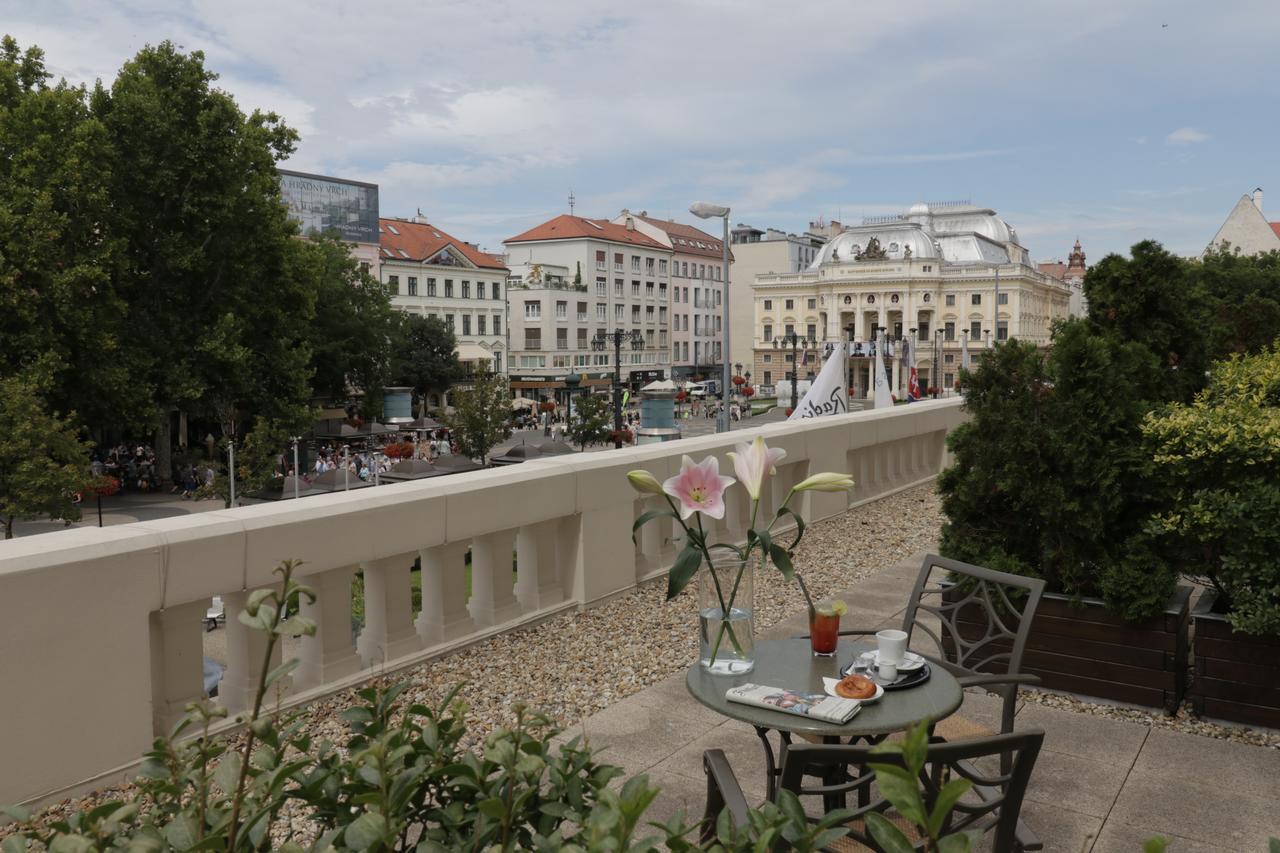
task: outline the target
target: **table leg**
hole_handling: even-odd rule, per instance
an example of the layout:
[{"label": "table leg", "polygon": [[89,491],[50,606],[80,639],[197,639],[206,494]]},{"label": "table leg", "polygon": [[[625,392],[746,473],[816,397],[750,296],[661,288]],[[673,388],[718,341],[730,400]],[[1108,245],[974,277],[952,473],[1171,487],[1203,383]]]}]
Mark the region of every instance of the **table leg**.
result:
[{"label": "table leg", "polygon": [[[768,736],[772,730],[768,728],[759,726],[753,726],[762,744],[764,750],[766,763],[766,797],[769,802],[774,801],[781,773],[781,769],[778,765],[773,748]],[[783,731],[779,732],[780,745],[791,743],[790,733]]]}]

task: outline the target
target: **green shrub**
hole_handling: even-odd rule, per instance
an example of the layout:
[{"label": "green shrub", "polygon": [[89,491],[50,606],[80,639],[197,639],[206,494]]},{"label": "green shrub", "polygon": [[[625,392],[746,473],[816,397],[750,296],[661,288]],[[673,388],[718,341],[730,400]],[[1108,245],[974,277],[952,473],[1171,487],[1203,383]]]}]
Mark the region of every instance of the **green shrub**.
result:
[{"label": "green shrub", "polygon": [[1249,634],[1280,635],[1280,344],[1263,353],[1220,363],[1213,369],[1209,386],[1189,405],[1175,405],[1148,418],[1143,428],[1160,477],[1172,494],[1169,506],[1155,515],[1150,530],[1155,546],[1185,574],[1203,576],[1218,590],[1233,628]]}]

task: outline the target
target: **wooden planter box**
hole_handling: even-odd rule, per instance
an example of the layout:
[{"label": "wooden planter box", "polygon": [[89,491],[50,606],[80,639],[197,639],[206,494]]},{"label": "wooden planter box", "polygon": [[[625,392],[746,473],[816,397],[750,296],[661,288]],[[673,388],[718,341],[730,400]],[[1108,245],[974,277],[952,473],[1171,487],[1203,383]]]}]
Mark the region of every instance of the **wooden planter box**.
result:
[{"label": "wooden planter box", "polygon": [[[1167,713],[1175,713],[1186,691],[1189,648],[1188,638],[1191,587],[1179,586],[1169,601],[1163,613],[1139,623],[1127,622],[1112,614],[1099,599],[1086,599],[1074,606],[1069,596],[1046,592],[1042,597],[1030,632],[1023,658],[1023,671],[1040,676],[1043,687],[1115,701],[1163,709]],[[983,637],[986,627],[984,612],[977,606],[963,609],[957,616],[958,631],[969,641]]]},{"label": "wooden planter box", "polygon": [[1217,599],[1217,592],[1209,589],[1201,597],[1194,610],[1195,636],[1195,676],[1191,689],[1192,705],[1197,714],[1246,724],[1280,728],[1280,637],[1256,636],[1235,632],[1223,614],[1213,612]]}]

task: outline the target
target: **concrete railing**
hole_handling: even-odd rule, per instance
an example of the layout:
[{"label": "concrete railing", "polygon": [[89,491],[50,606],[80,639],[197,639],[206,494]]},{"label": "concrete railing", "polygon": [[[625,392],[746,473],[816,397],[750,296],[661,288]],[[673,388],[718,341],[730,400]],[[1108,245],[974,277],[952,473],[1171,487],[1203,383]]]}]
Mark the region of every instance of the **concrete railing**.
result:
[{"label": "concrete railing", "polygon": [[[677,471],[682,454],[719,456],[722,471],[732,470],[725,453],[758,432],[788,453],[764,501],[770,505],[811,472],[848,471],[858,484],[852,494],[806,493],[799,508],[814,520],[935,477],[946,461],[944,438],[963,418],[958,398],[758,428],[618,451],[542,459],[515,466],[355,492],[108,527],[79,528],[0,544],[0,802],[36,801],[117,780],[202,691],[203,618],[212,596],[221,595],[226,608],[226,669],[217,700],[233,713],[249,707],[266,640],[236,620],[251,591],[273,583],[272,569],[284,558],[301,559],[300,578],[320,594],[308,613],[319,624],[315,637],[301,639],[301,665],[287,686],[287,703],[302,702],[572,607],[600,603],[664,572],[674,555],[674,522],[647,524],[633,548],[631,523],[658,498],[641,498],[626,484],[625,471],[643,466],[662,479]],[[720,533],[741,537],[747,522],[744,490],[734,488]],[[362,569],[366,621],[358,638],[352,636],[352,577]],[[415,617],[411,605],[411,568],[421,560],[422,609]],[[466,594],[466,553],[470,552],[471,595]]]}]

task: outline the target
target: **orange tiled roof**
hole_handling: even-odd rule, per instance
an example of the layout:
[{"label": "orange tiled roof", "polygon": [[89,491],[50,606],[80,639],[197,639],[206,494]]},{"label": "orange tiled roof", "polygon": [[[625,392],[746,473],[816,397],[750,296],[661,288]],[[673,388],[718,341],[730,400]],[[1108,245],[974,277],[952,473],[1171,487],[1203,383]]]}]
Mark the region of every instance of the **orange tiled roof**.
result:
[{"label": "orange tiled roof", "polygon": [[634,245],[650,248],[667,249],[664,245],[650,238],[637,230],[628,230],[625,226],[613,224],[607,220],[589,219],[568,215],[560,215],[516,236],[506,239],[504,243],[512,243],[587,238]]},{"label": "orange tiled roof", "polygon": [[1274,232],[1280,237],[1280,222],[1270,222],[1269,224]]},{"label": "orange tiled roof", "polygon": [[1059,280],[1064,280],[1067,268],[1066,264],[1060,261],[1039,263],[1038,268],[1040,272]]},{"label": "orange tiled roof", "polygon": [[454,238],[434,225],[395,218],[381,218],[379,222],[381,255],[384,260],[402,260],[425,261],[435,256],[448,245],[480,268],[506,270],[506,265],[501,257],[481,251],[475,246]]},{"label": "orange tiled roof", "polygon": [[[693,226],[687,225],[670,220],[661,220],[641,213],[632,215],[666,232],[672,242],[674,251],[687,254],[700,255],[718,259],[722,258],[722,239],[714,237]],[[730,260],[734,258],[730,250]]]}]

